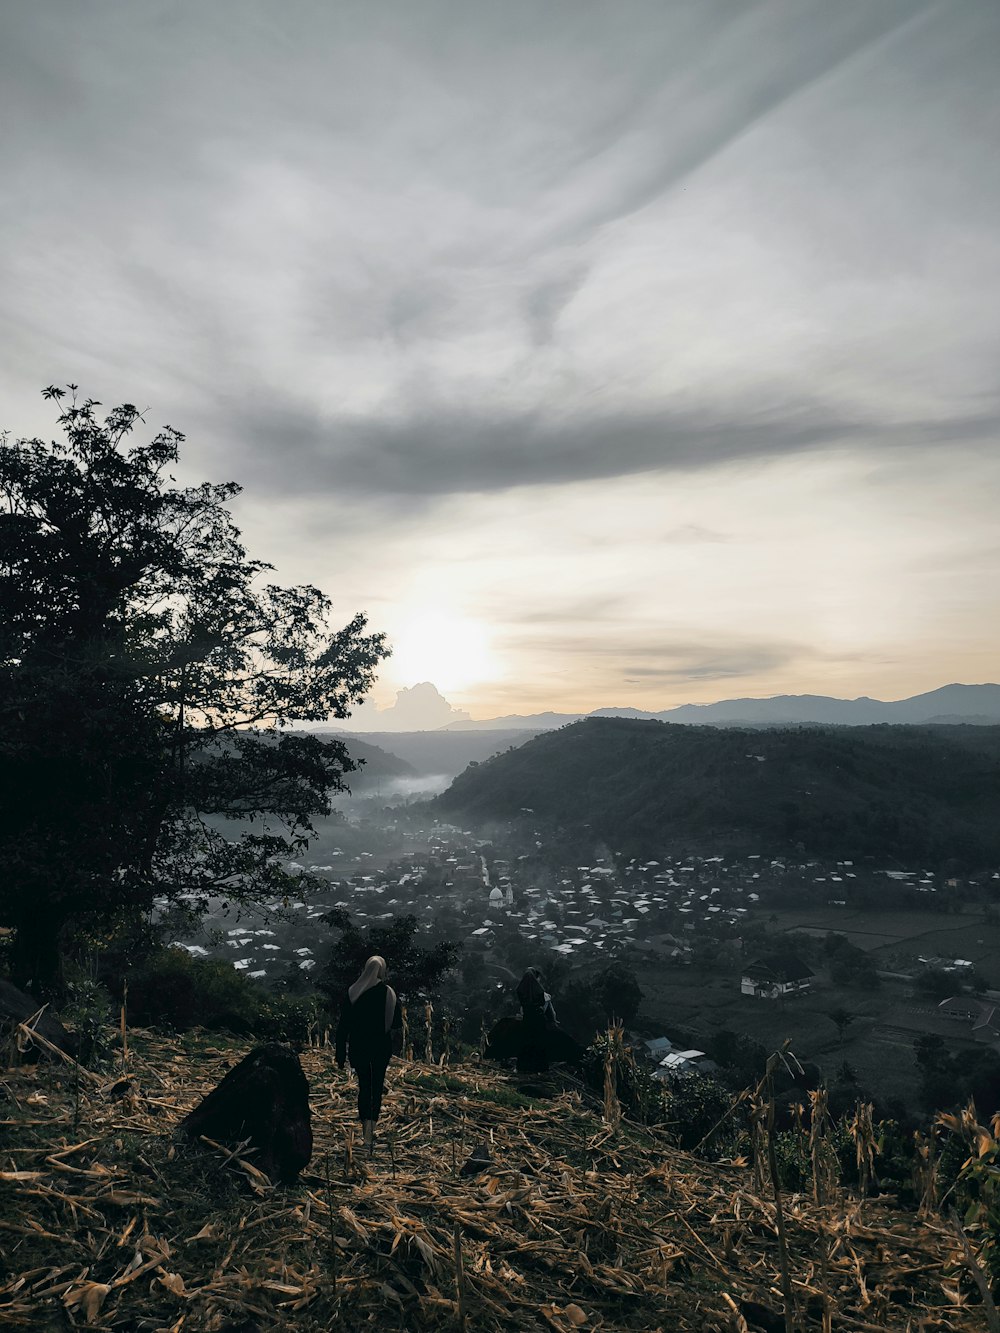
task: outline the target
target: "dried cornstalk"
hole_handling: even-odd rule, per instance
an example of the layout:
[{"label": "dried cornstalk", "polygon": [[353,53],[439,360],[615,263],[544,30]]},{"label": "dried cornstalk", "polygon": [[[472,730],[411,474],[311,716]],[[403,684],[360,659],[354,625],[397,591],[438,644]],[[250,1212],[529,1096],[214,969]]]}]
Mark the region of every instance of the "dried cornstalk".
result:
[{"label": "dried cornstalk", "polygon": [[324,1160],[328,1231],[330,1278],[334,1294],[336,1300],[338,1276],[338,1248],[334,1220],[333,1192],[331,1178],[330,1157],[328,1152]]},{"label": "dried cornstalk", "polygon": [[459,1224],[455,1223],[453,1230],[453,1249],[455,1272],[457,1303],[458,1327],[464,1333],[467,1328],[467,1302],[463,1252],[462,1247],[461,1232]]},{"label": "dried cornstalk", "polygon": [[813,1197],[816,1204],[821,1205],[831,1197],[838,1178],[838,1164],[836,1155],[829,1142],[828,1135],[831,1124],[828,1106],[828,1092],[825,1086],[809,1092],[811,1113],[809,1135],[809,1147],[812,1171]]},{"label": "dried cornstalk", "polygon": [[127,978],[123,982],[123,990],[120,1014],[120,1035],[121,1041],[122,1075],[125,1076],[127,1072],[128,1058],[127,1007],[128,985]]},{"label": "dried cornstalk", "polygon": [[404,1003],[400,1005],[401,1025],[401,1046],[404,1057],[408,1060],[412,1060],[412,1049],[409,1038],[409,1031],[407,1007]]},{"label": "dried cornstalk", "polygon": [[879,1152],[873,1124],[873,1107],[871,1103],[858,1102],[854,1116],[849,1126],[849,1131],[855,1144],[860,1186],[862,1197],[867,1197],[868,1187],[875,1178],[875,1156]]},{"label": "dried cornstalk", "polygon": [[622,1049],[622,1034],[623,1028],[621,1023],[612,1023],[607,1030],[607,1042],[604,1063],[604,1119],[614,1130],[619,1126],[621,1119],[621,1108],[617,1093],[617,1071]]},{"label": "dried cornstalk", "polygon": [[751,1143],[753,1189],[759,1195],[764,1192],[767,1170],[767,1153],[765,1129],[767,1114],[767,1102],[759,1087],[749,1094],[749,1116]]},{"label": "dried cornstalk", "polygon": [[348,1180],[354,1175],[354,1139],[355,1135],[354,1126],[352,1125],[348,1127],[345,1140],[344,1163],[344,1179]]},{"label": "dried cornstalk", "polygon": [[976,1285],[981,1297],[990,1333],[1000,1333],[1000,1316],[993,1298],[988,1278],[972,1248],[967,1235],[956,1212],[951,1208],[950,1213],[952,1224],[960,1243],[967,1267]]},{"label": "dried cornstalk", "polygon": [[427,1064],[433,1064],[434,1060],[433,1056],[432,1033],[433,1007],[430,1001],[427,1001],[425,1005],[425,1060]]},{"label": "dried cornstalk", "polygon": [[786,1333],[795,1333],[791,1279],[781,1190],[774,1147],[774,1090],[773,1081],[774,1073],[782,1059],[780,1053],[774,1053],[768,1058],[765,1076],[767,1100],[767,1130],[766,1137],[768,1165],[775,1207],[775,1221],[778,1243],[782,1293],[784,1305],[784,1317]]},{"label": "dried cornstalk", "polygon": [[[708,1164],[670,1146],[661,1134],[618,1134],[602,1117],[603,1105],[552,1085],[553,1097],[529,1106],[512,1097],[507,1075],[477,1066],[452,1065],[446,1094],[439,1075],[425,1064],[398,1065],[387,1089],[381,1126],[390,1151],[370,1165],[350,1162],[347,1182],[337,1174],[346,1141],[359,1142],[352,1098],[313,1097],[316,1156],[297,1190],[249,1194],[245,1166],[228,1177],[225,1192],[191,1145],[172,1141],[169,1128],[219,1079],[239,1052],[219,1038],[193,1058],[189,1042],[151,1038],[135,1028],[129,1033],[130,1073],[142,1097],[88,1097],[86,1138],[67,1143],[72,1121],[73,1081],[51,1065],[8,1072],[0,1089],[5,1145],[0,1181],[0,1243],[8,1260],[0,1281],[0,1324],[52,1328],[69,1314],[83,1327],[85,1311],[108,1291],[98,1322],[148,1328],[283,1327],[481,1327],[511,1333],[529,1328],[652,1328],[663,1325],[668,1300],[670,1333],[703,1333],[707,1327],[756,1327],[778,1308],[783,1281],[775,1223],[776,1201],[752,1192],[750,1171],[737,1163]],[[823,1321],[854,1330],[941,1324],[941,1280],[958,1251],[952,1228],[925,1224],[876,1198],[860,1213],[800,1197],[792,1218],[779,1188],[796,1298],[825,1303]],[[431,1107],[457,1145],[489,1144],[490,1163],[473,1178],[450,1172],[443,1140],[426,1133]],[[954,1333],[984,1333],[982,1304],[949,1306],[946,1321]],[[301,1059],[315,1090],[329,1072],[329,1054],[307,1048]],[[164,1186],[149,1195],[150,1171]],[[766,1161],[766,1108],[760,1151]]]},{"label": "dried cornstalk", "polygon": [[438,1063],[443,1067],[450,1063],[450,1033],[451,1029],[450,1016],[446,1014],[443,1020],[443,1049]]},{"label": "dried cornstalk", "polygon": [[14,1030],[18,1040],[18,1049],[22,1052],[27,1048],[20,1043],[25,1040],[29,1045],[33,1043],[38,1045],[78,1071],[78,1075],[85,1081],[98,1086],[102,1081],[100,1077],[91,1071],[86,1069],[76,1060],[51,1042],[27,1023],[17,1023]]},{"label": "dried cornstalk", "polygon": [[935,1140],[933,1134],[924,1136],[919,1130],[914,1133],[914,1186],[920,1201],[917,1215],[926,1219],[937,1208],[937,1167],[935,1157]]}]

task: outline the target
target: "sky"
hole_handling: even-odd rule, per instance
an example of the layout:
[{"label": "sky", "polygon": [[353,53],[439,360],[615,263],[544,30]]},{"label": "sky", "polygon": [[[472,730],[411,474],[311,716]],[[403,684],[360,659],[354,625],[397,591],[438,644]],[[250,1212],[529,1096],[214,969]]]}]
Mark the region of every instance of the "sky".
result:
[{"label": "sky", "polygon": [[1,425],[17,437],[54,432],[42,386],[73,381],[107,405],[128,400],[186,433],[182,477],[241,482],[237,516],[252,554],[272,561],[282,582],[317,584],[332,596],[341,624],[360,609],[394,644],[364,718],[426,680],[472,717],[627,706],[655,710],[724,698],[799,693],[900,698],[945,684],[1000,678],[1000,382],[1000,170],[1000,7],[995,0],[697,0],[420,1],[197,0],[38,0],[0,10],[0,381]]}]

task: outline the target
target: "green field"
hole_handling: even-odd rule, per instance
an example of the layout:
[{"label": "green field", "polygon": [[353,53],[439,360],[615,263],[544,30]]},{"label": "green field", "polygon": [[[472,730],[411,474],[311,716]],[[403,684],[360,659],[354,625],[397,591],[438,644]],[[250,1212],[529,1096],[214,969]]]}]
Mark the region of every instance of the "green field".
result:
[{"label": "green field", "polygon": [[979,911],[948,915],[927,911],[869,912],[830,907],[802,910],[780,910],[774,914],[777,918],[774,934],[800,931],[822,936],[829,932],[842,933],[857,947],[878,955],[876,962],[880,967],[907,957],[936,955],[969,959],[993,982],[992,972],[1000,955],[1000,924]]},{"label": "green field", "polygon": [[[817,1063],[829,1079],[845,1060],[858,1072],[860,1086],[880,1097],[916,1098],[919,1087],[912,1046],[921,1029],[920,1010],[933,1015],[933,1002],[913,1001],[910,983],[887,980],[875,991],[835,986],[819,963],[812,964],[818,973],[808,994],[780,1001],[754,999],[740,993],[741,962],[729,959],[715,970],[671,965],[638,955],[631,962],[644,993],[641,1012],[671,1036],[677,1029],[691,1034],[696,1046],[722,1027],[745,1034],[774,1050],[788,1037],[799,1059]],[[769,933],[775,949],[787,944],[785,934],[801,930],[820,937],[834,930],[875,956],[878,967],[889,970],[904,967],[919,954],[969,958],[990,984],[1000,983],[1000,925],[981,913],[953,915],[916,911],[871,913],[831,908],[776,912],[777,922]],[[841,1041],[829,1014],[843,1008],[856,1017]],[[903,1009],[911,1015],[912,1032],[893,1027],[892,1015]]]},{"label": "green field", "polygon": [[[637,961],[634,969],[644,994],[641,1013],[657,1021],[666,1036],[681,1030],[691,1034],[696,1047],[721,1028],[744,1033],[774,1051],[789,1037],[798,1059],[817,1064],[830,1081],[845,1060],[857,1071],[860,1086],[881,1097],[915,1098],[920,1086],[913,1055],[913,1036],[884,1030],[883,1019],[908,996],[909,987],[902,983],[885,983],[880,991],[870,992],[834,986],[822,975],[816,978],[811,993],[776,1002],[741,995],[738,969],[725,976],[704,974],[697,969],[668,968]],[[830,1014],[841,1007],[856,1016],[842,1043]]]}]

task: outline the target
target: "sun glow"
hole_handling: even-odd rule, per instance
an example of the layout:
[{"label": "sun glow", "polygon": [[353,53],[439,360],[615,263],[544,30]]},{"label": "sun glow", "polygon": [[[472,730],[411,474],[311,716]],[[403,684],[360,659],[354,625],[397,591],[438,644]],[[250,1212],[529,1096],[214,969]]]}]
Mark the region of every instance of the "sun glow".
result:
[{"label": "sun glow", "polygon": [[387,664],[387,672],[398,685],[409,687],[421,681],[431,681],[443,692],[460,692],[485,681],[494,680],[500,674],[497,660],[491,648],[488,629],[482,622],[454,613],[433,609],[408,614],[390,639],[393,652]]}]

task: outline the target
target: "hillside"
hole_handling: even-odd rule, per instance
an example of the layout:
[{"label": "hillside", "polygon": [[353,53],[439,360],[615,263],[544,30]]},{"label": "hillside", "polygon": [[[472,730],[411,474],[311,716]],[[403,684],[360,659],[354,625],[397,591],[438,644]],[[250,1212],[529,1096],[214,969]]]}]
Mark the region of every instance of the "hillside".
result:
[{"label": "hillside", "polygon": [[406,766],[406,775],[454,777],[471,762],[479,762],[497,753],[524,742],[528,734],[523,730],[499,730],[492,727],[470,732],[445,730],[387,733],[338,733],[338,738],[344,741],[352,755],[356,752],[367,755],[369,749],[378,749],[392,759],[396,759]]},{"label": "hillside", "polygon": [[[606,1122],[595,1099],[553,1087],[548,1098],[522,1096],[505,1076],[472,1064],[452,1068],[394,1061],[376,1155],[370,1163],[346,1148],[355,1129],[352,1082],[337,1071],[329,1049],[309,1049],[301,1057],[310,1081],[316,1152],[298,1186],[275,1190],[245,1159],[172,1137],[172,1126],[245,1051],[216,1038],[162,1039],[132,1033],[126,1080],[45,1066],[11,1068],[4,1073],[6,1143],[0,1181],[0,1230],[4,1232],[0,1325],[40,1329],[305,1330],[381,1328],[502,1330],[667,1329],[690,1333],[783,1328],[774,1202],[756,1192],[748,1165],[704,1163],[672,1147],[663,1131]],[[790,1269],[803,1327],[818,1327],[825,1298],[836,1329],[917,1328],[973,1333],[985,1327],[980,1306],[967,1304],[957,1240],[942,1219],[923,1222],[878,1200],[863,1203],[839,1193],[821,1208],[804,1195],[784,1198]],[[478,1144],[486,1144],[492,1161],[480,1175],[463,1179],[458,1169]],[[456,1255],[463,1272],[462,1309],[456,1299]]]},{"label": "hillside", "polygon": [[344,739],[350,757],[361,767],[347,776],[347,782],[352,791],[358,791],[395,778],[408,778],[416,775],[416,770],[406,760],[376,744],[360,740],[352,736]]},{"label": "hillside", "polygon": [[617,718],[589,718],[532,740],[461,774],[435,804],[443,816],[478,821],[516,819],[526,807],[537,818],[572,827],[586,826],[617,850],[646,851],[673,845],[711,845],[777,854],[801,845],[806,854],[885,857],[939,862],[950,858],[981,867],[1000,858],[1000,728],[938,727],[799,728],[766,730],[692,727]]}]

